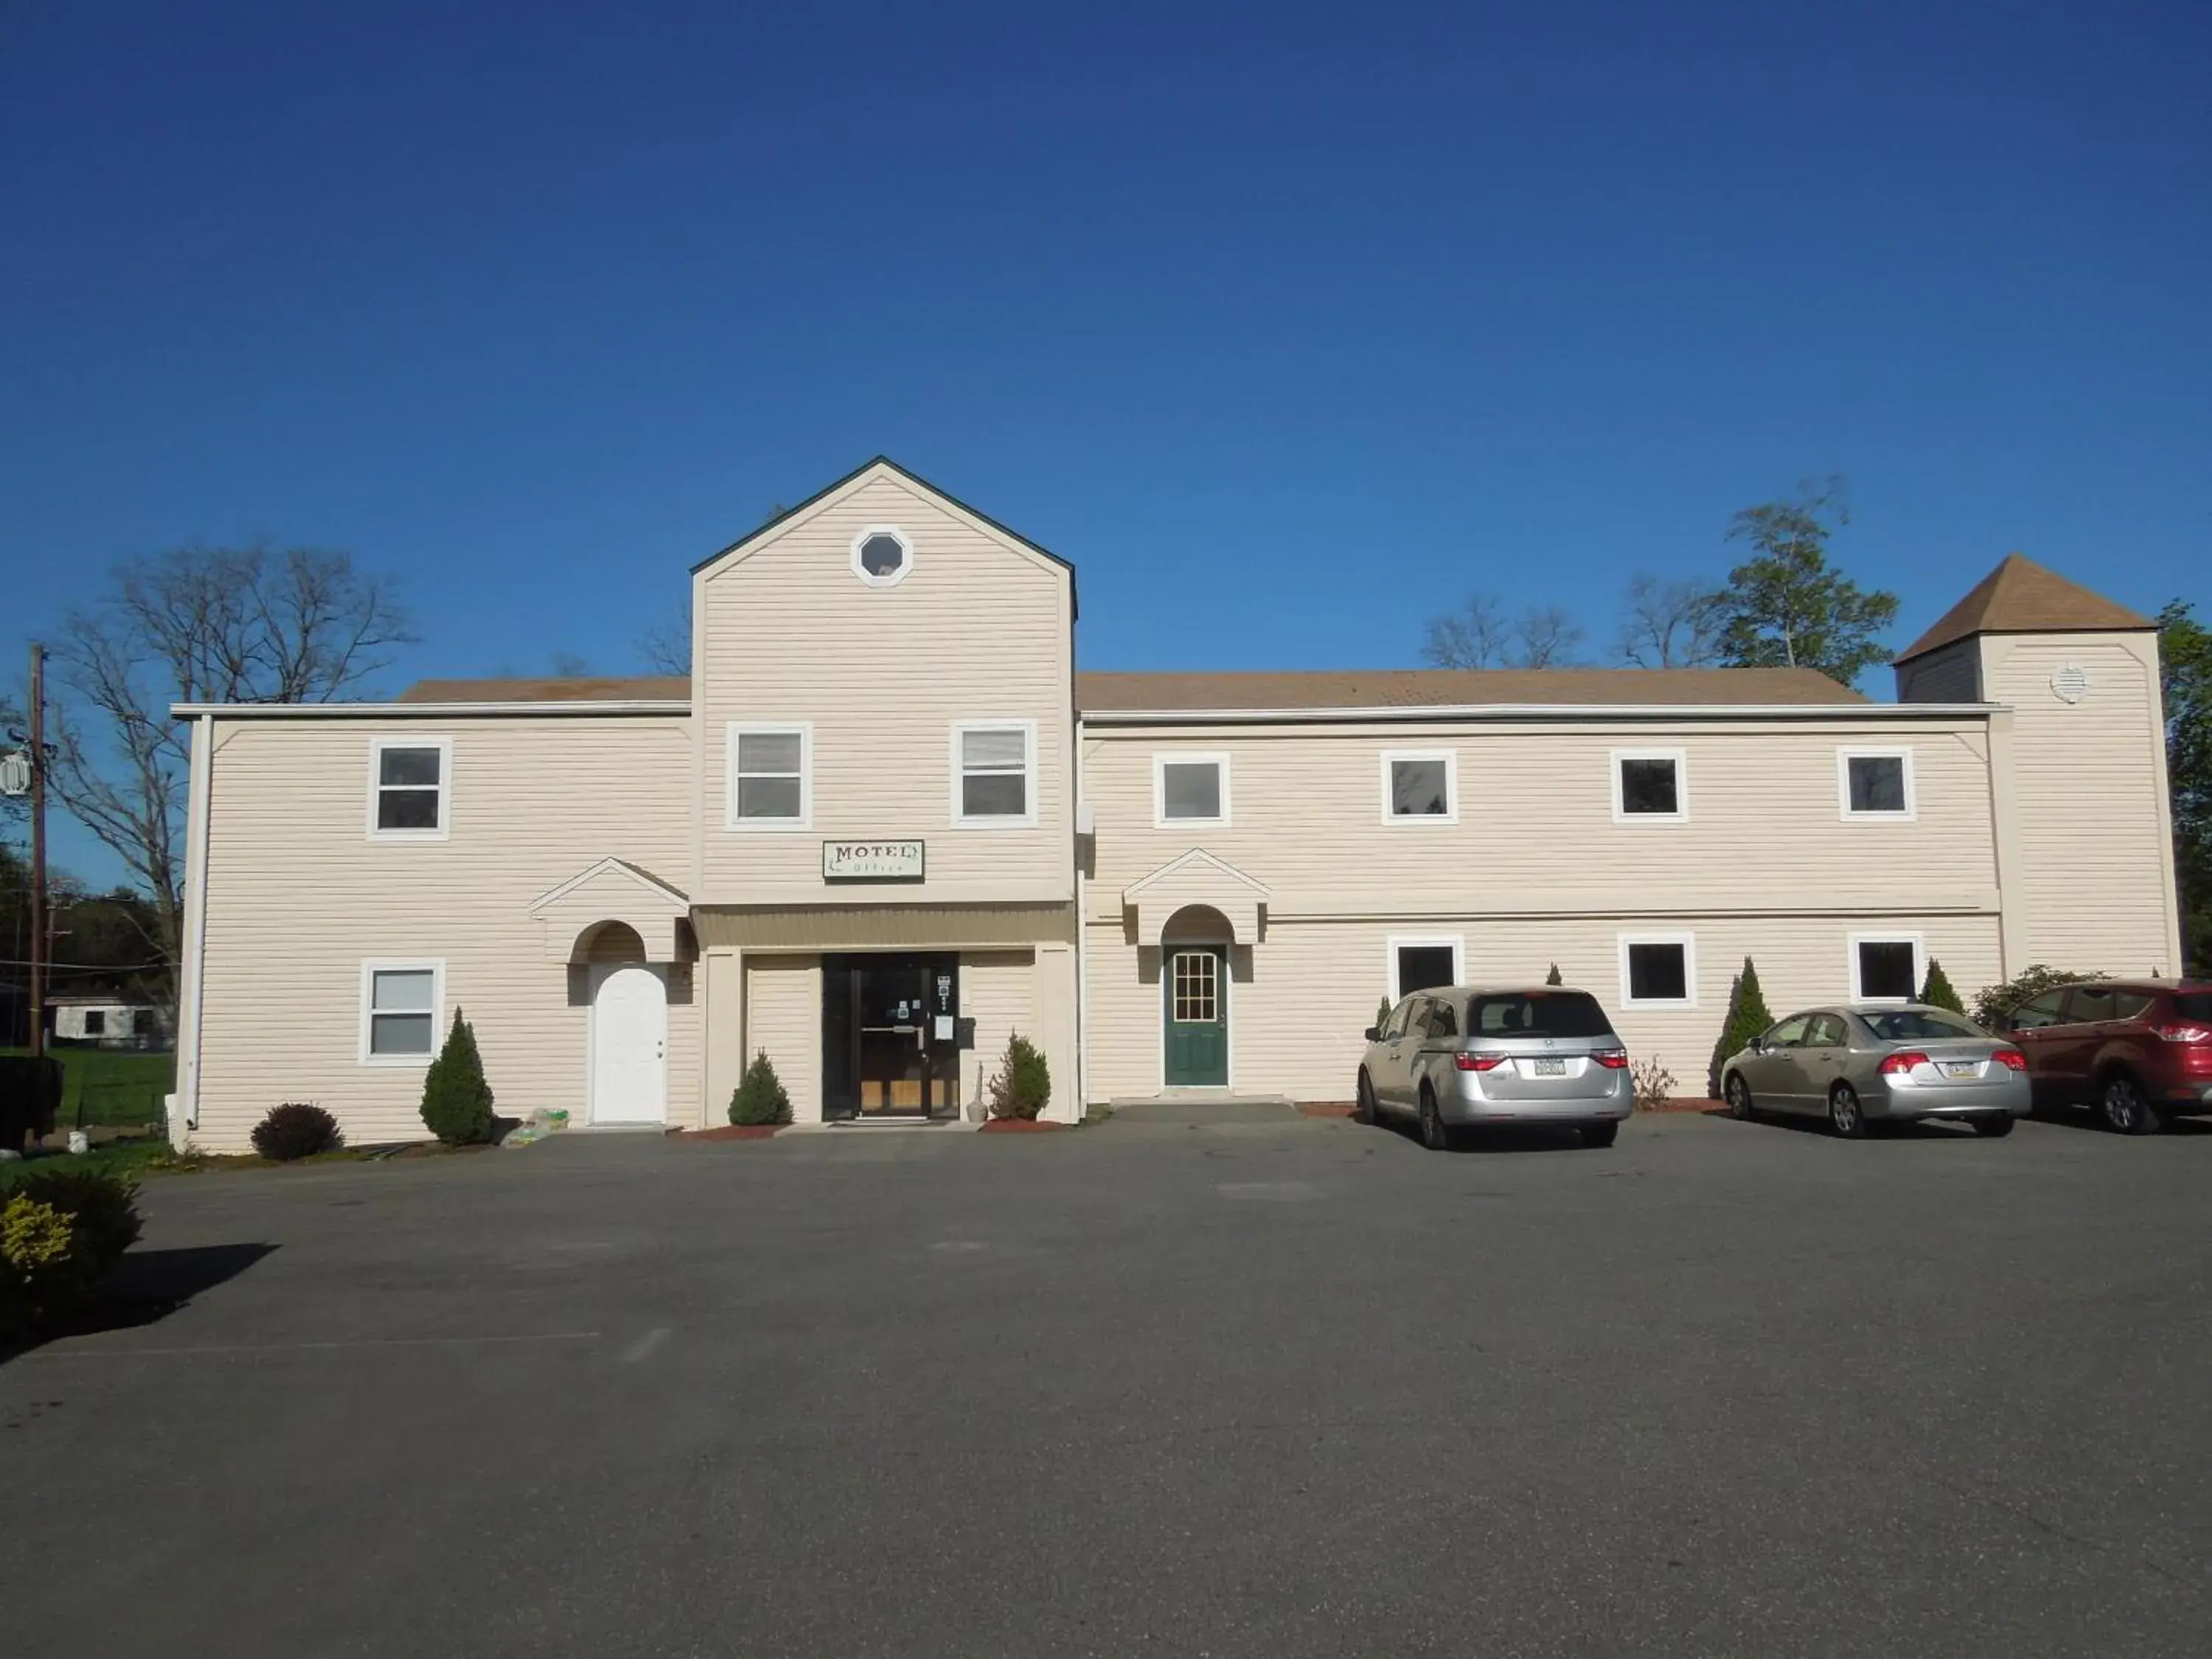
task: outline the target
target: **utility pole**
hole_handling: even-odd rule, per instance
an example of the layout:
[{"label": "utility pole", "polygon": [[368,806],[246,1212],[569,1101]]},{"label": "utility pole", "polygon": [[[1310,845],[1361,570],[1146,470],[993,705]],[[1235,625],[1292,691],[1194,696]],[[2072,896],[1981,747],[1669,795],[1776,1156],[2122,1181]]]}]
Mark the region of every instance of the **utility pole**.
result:
[{"label": "utility pole", "polygon": [[44,647],[35,642],[30,647],[29,709],[29,757],[31,771],[32,869],[28,1001],[28,1049],[34,1061],[45,1054],[44,1012],[47,937],[47,883],[45,813],[46,755],[44,735]]}]

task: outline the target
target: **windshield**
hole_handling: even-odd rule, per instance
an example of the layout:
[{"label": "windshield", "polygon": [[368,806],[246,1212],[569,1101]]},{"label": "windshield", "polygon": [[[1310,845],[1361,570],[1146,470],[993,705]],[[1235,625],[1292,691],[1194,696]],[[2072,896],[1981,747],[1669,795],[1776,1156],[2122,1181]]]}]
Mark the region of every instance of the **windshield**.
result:
[{"label": "windshield", "polygon": [[1887,1042],[1940,1038],[1979,1038],[1987,1036],[1982,1030],[1961,1018],[1929,1010],[1911,1009],[1864,1014],[1860,1016],[1878,1037]]},{"label": "windshield", "polygon": [[1478,996],[1472,1000],[1469,1020],[1469,1036],[1492,1038],[1546,1037],[1584,1038],[1612,1036],[1608,1020],[1594,998],[1580,991]]}]

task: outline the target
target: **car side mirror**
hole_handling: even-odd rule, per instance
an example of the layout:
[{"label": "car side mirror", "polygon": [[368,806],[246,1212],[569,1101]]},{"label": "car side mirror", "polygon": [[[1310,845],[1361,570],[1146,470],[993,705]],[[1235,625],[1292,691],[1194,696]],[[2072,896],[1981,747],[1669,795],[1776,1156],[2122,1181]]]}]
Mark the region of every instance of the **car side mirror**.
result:
[{"label": "car side mirror", "polygon": [[1365,1041],[1371,1043],[1380,1040],[1380,1028],[1371,1025],[1364,1029],[1364,1036]]},{"label": "car side mirror", "polygon": [[1762,1035],[1753,1035],[1749,1040],[1747,1046],[1753,1053],[1763,1053],[1766,1048],[1765,1037]]}]

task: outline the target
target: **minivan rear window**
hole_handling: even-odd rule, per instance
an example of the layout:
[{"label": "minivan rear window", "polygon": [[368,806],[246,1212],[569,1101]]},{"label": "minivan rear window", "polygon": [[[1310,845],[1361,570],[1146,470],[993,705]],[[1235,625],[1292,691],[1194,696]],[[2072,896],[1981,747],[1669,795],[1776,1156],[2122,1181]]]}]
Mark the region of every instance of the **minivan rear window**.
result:
[{"label": "minivan rear window", "polygon": [[1613,1035],[1609,1021],[1596,1000],[1586,993],[1565,991],[1477,996],[1470,1002],[1469,1036],[1510,1039],[1527,1036],[1573,1038],[1601,1037]]},{"label": "minivan rear window", "polygon": [[2179,992],[2173,997],[2174,1015],[2180,1019],[2212,1021],[2212,992],[2204,991]]}]

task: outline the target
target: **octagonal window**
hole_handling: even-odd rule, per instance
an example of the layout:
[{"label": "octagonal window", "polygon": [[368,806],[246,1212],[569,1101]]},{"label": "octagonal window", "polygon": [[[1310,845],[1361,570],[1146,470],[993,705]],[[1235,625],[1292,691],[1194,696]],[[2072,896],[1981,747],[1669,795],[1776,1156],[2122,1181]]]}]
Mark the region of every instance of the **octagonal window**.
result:
[{"label": "octagonal window", "polygon": [[861,580],[872,586],[888,586],[902,580],[912,566],[912,547],[903,533],[890,526],[874,526],[861,532],[854,540],[853,550],[853,568]]}]

